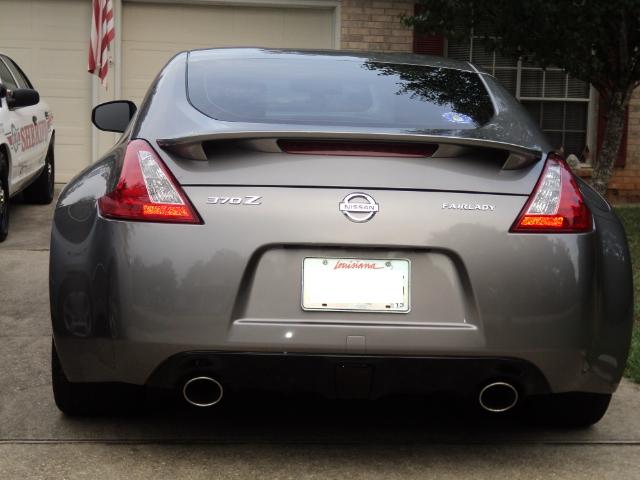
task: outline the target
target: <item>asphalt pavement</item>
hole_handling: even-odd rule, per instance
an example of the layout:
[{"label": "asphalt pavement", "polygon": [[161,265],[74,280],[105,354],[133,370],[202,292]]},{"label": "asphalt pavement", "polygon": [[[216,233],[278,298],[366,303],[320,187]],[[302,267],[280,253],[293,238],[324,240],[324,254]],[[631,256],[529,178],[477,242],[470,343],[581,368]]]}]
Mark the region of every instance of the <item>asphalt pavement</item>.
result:
[{"label": "asphalt pavement", "polygon": [[165,478],[304,479],[485,479],[640,479],[640,386],[623,381],[604,420],[587,430],[568,430],[531,427],[512,417],[487,417],[467,414],[465,405],[449,399],[394,399],[377,402],[338,402],[303,396],[270,396],[249,393],[216,410],[192,411],[168,396],[151,391],[144,412],[135,416],[82,419],[65,418],[55,407],[51,393],[49,368],[50,328],[47,282],[51,207],[25,205],[17,201],[12,204],[10,237],[0,246],[0,443],[0,479],[103,478],[161,479]]}]

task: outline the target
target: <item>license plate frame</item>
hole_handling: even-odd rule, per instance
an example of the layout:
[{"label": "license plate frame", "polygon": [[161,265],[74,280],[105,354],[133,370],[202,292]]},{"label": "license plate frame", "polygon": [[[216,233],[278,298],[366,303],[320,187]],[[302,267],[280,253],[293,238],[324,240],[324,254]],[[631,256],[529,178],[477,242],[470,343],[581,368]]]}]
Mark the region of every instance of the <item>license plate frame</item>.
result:
[{"label": "license plate frame", "polygon": [[[405,258],[350,258],[313,256],[303,258],[302,265],[301,308],[306,311],[317,312],[323,311],[334,312],[381,313],[408,314],[411,310],[411,261]],[[357,283],[356,288],[345,288],[349,282]],[[387,288],[391,290],[390,294],[380,292]],[[345,301],[349,296],[353,296],[351,301]]]}]

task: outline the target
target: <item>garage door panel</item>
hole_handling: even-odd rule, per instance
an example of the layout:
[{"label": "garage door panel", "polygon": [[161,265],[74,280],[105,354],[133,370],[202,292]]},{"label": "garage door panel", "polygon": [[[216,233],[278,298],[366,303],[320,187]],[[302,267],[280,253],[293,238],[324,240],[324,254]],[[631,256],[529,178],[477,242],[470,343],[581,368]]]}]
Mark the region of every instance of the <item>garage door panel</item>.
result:
[{"label": "garage door panel", "polygon": [[[208,36],[214,36],[218,38],[224,38],[233,34],[233,20],[236,9],[232,8],[215,6],[206,7],[190,5],[149,5],[132,3],[125,6],[125,16],[124,20],[126,32],[125,40],[132,41],[148,42],[152,39],[161,38],[171,38],[189,44],[195,42],[202,42],[204,32]],[[215,15],[207,14],[210,9],[215,9]],[[136,28],[127,28],[134,25]]]},{"label": "garage door panel", "polygon": [[56,96],[47,100],[54,114],[55,127],[58,134],[78,136],[90,135],[90,129],[86,128],[90,121],[90,110],[86,108],[86,104],[84,100],[79,98],[60,96]]},{"label": "garage door panel", "polygon": [[[200,7],[193,7],[185,9],[183,13],[185,22],[189,25],[189,30],[183,38],[184,42],[191,44],[204,44],[211,47],[211,42],[223,41],[229,39],[238,38],[234,31],[234,21],[236,9],[232,8],[218,7],[214,15],[202,15]],[[204,38],[202,32],[210,32]]]},{"label": "garage door panel", "polygon": [[[85,5],[79,6],[77,2],[73,1],[47,0],[37,0],[37,14],[33,15],[34,39],[41,40],[56,39],[56,41],[68,41],[75,42],[82,38],[87,44],[90,33],[90,12]],[[80,17],[84,21],[79,21]],[[87,0],[86,4],[91,2]]]},{"label": "garage door panel", "polygon": [[[59,140],[56,137],[56,152],[59,153],[58,149],[62,149],[66,151],[76,151],[78,157],[84,157],[86,166],[90,163],[90,159],[86,157],[87,153],[85,146],[86,141],[90,140],[90,136],[84,137],[70,134],[67,129],[61,128],[59,132],[57,130],[56,136],[59,134],[66,137]],[[63,161],[70,157],[67,156],[62,156],[59,158]],[[77,171],[72,173],[74,174],[78,172]]]},{"label": "garage door panel", "polygon": [[[66,182],[72,178],[84,168],[90,164],[90,151],[85,143],[90,141],[90,135],[83,139],[83,144],[76,144],[60,142],[56,139],[55,149],[56,153],[56,176],[60,168],[63,168],[59,175],[63,176],[61,181]],[[84,163],[77,163],[76,159],[84,158]],[[79,142],[79,140],[74,140],[74,142]],[[70,169],[69,165],[73,166]]]},{"label": "garage door panel", "polygon": [[2,46],[3,51],[5,50],[4,45],[4,40],[12,39],[14,40],[32,40],[31,33],[33,30],[33,18],[35,14],[33,2],[25,0],[2,0],[1,5],[0,26],[0,37],[3,41]]},{"label": "garage door panel", "polygon": [[54,39],[75,41],[81,36],[88,38],[90,26],[89,21],[78,22],[79,13],[89,12],[88,0],[0,0],[1,15],[5,21],[1,20],[2,26],[1,37],[17,40],[33,41]]},{"label": "garage door panel", "polygon": [[248,46],[283,47],[284,17],[287,11],[280,9],[248,9],[248,11],[236,11],[234,18],[234,33],[242,32],[242,41],[240,45]]},{"label": "garage door panel", "polygon": [[70,72],[81,72],[86,71],[86,60],[82,60],[86,54],[86,49],[80,49],[77,45],[69,46],[58,45],[51,48],[40,48],[36,53],[36,62],[41,66],[43,73],[41,76],[43,85],[49,90],[57,90],[57,94],[61,94],[61,91],[67,91],[73,93],[80,89],[85,90],[87,95],[90,93],[91,83],[90,76],[81,74],[70,75]]},{"label": "garage door panel", "polygon": [[[75,134],[62,126],[56,133],[56,152],[59,153],[59,149],[67,151],[72,151],[76,152],[78,158],[82,157],[85,161],[84,166],[88,165],[91,159],[87,157],[88,153],[85,147],[85,143],[90,140],[90,136],[84,136],[78,135],[76,130]],[[59,158],[63,161],[70,157],[66,156],[62,156]],[[59,141],[57,137],[58,133],[61,137]],[[74,176],[77,172],[76,170],[73,174]]]},{"label": "garage door panel", "polygon": [[[315,11],[309,12],[298,9],[299,10],[290,9],[284,17],[284,33],[283,44],[288,45],[295,42],[301,48],[317,48],[330,49],[334,48],[334,41],[335,35],[333,15],[327,15],[327,11]],[[332,32],[328,37],[327,32]]]}]

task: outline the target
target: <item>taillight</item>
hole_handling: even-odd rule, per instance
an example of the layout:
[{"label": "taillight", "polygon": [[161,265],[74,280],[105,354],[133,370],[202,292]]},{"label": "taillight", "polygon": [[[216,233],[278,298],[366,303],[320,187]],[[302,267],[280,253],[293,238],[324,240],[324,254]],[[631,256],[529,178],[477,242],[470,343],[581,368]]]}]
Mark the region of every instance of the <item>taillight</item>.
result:
[{"label": "taillight", "polygon": [[118,183],[114,190],[99,199],[98,203],[101,213],[104,217],[117,219],[156,222],[201,224],[201,220],[193,207],[169,171],[148,143],[143,140],[132,140],[128,145],[125,153],[123,166]]},{"label": "taillight", "polygon": [[438,146],[434,144],[398,143],[378,142],[348,141],[332,140],[334,141],[314,140],[278,140],[278,145],[284,152],[294,154],[330,155],[341,156],[397,157],[407,157],[411,158],[430,157],[437,150]]},{"label": "taillight", "polygon": [[590,211],[585,203],[576,181],[569,168],[561,157],[551,153],[548,158],[543,172],[534,190],[515,223],[511,228],[511,232],[522,233],[540,232],[545,233],[574,233],[592,231],[592,219]]}]

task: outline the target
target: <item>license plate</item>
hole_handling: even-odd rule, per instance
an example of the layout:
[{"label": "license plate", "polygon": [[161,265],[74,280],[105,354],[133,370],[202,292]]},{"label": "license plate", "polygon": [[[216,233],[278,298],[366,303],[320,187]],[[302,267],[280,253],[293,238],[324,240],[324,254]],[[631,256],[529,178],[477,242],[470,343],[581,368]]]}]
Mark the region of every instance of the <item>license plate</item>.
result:
[{"label": "license plate", "polygon": [[410,309],[409,281],[410,275],[410,261],[405,259],[364,259],[308,257],[303,262],[302,308],[306,310],[325,311],[335,311],[408,313]]}]

